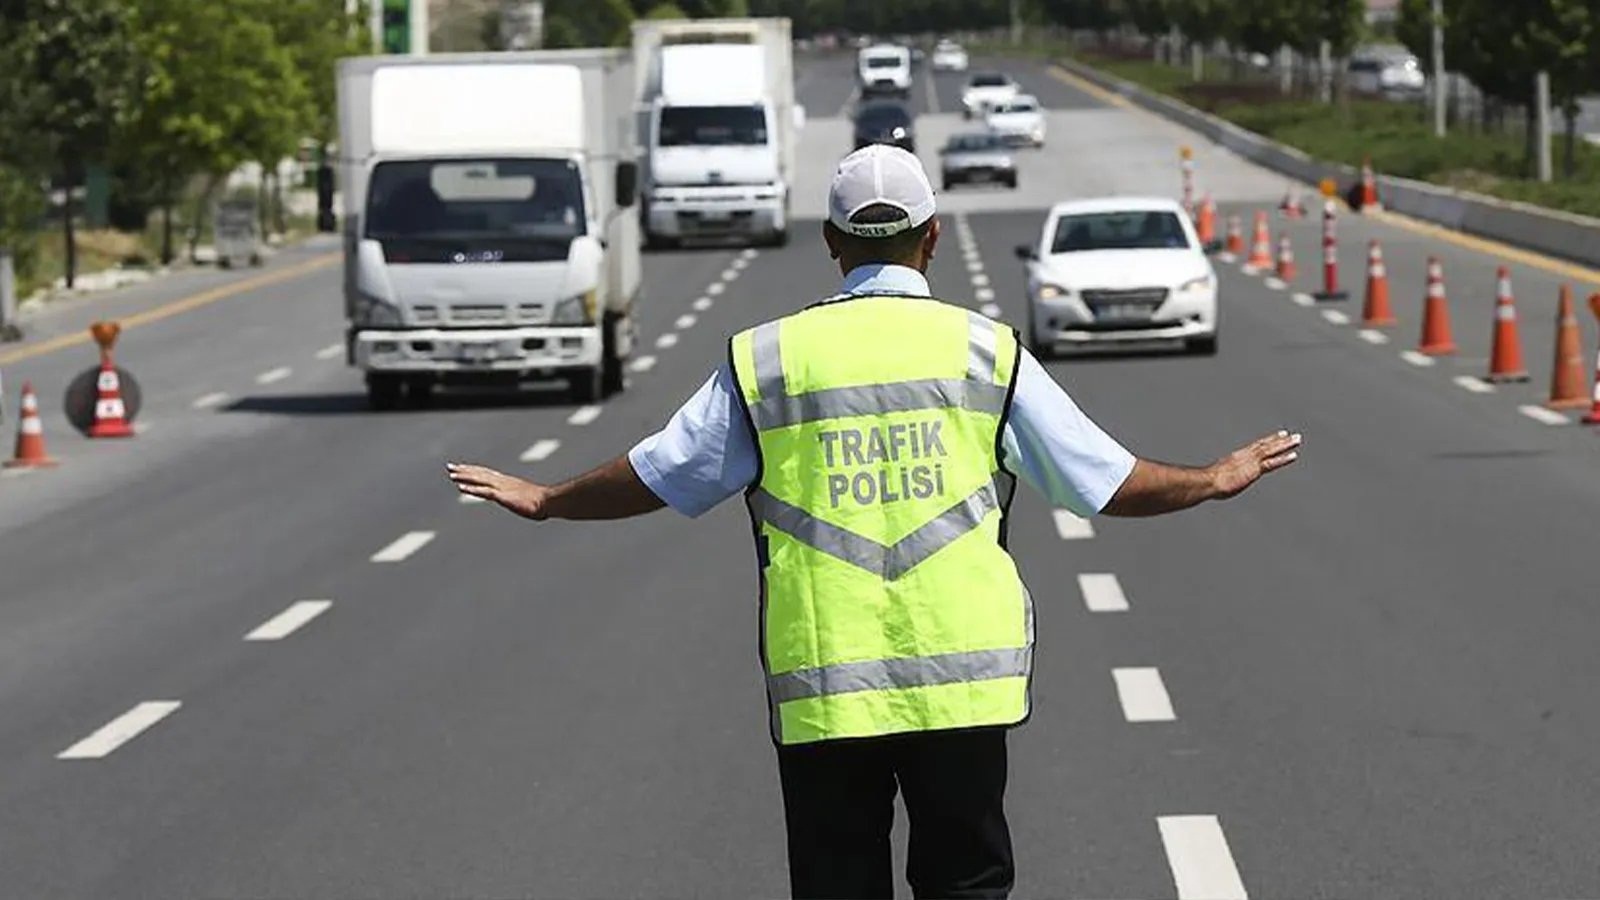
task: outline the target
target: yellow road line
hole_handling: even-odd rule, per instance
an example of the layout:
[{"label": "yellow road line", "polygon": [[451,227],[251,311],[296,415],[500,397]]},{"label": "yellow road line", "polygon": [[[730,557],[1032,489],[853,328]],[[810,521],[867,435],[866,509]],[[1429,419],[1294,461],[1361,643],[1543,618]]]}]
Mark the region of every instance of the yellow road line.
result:
[{"label": "yellow road line", "polygon": [[[217,301],[259,288],[283,282],[329,266],[340,258],[340,254],[329,253],[283,269],[260,274],[243,280],[223,285],[146,310],[118,320],[124,330],[139,327],[208,305]],[[63,349],[88,343],[92,338],[85,330],[62,335],[31,345],[22,347],[0,355],[0,365],[6,365],[42,356]]]},{"label": "yellow road line", "polygon": [[1107,104],[1126,109],[1133,109],[1133,104],[1121,95],[1103,88],[1057,65],[1050,65],[1047,70],[1051,76]]}]

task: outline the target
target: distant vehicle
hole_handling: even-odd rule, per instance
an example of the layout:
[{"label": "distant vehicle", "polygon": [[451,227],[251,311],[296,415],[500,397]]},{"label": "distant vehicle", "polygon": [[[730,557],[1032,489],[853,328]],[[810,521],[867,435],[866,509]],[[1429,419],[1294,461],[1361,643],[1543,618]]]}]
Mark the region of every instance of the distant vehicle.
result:
[{"label": "distant vehicle", "polygon": [[964,117],[969,118],[984,116],[990,106],[1014,99],[1020,91],[1016,82],[1007,75],[991,72],[979,72],[970,75],[961,97]]},{"label": "distant vehicle", "polygon": [[911,54],[905,47],[883,44],[865,48],[858,54],[858,79],[862,95],[888,94],[909,97],[912,85]]},{"label": "distant vehicle", "polygon": [[1046,126],[1044,114],[1037,99],[1031,95],[1019,94],[1016,98],[990,106],[985,118],[986,127],[1008,145],[1043,147],[1045,142]]},{"label": "distant vehicle", "polygon": [[890,100],[881,100],[864,104],[856,110],[854,133],[854,148],[858,149],[871,144],[889,144],[915,153],[915,133],[914,118],[903,104]]},{"label": "distant vehicle", "polygon": [[967,51],[959,44],[949,41],[942,41],[936,47],[931,58],[931,66],[936,71],[963,72],[967,70],[969,65],[969,59]]},{"label": "distant vehicle", "polygon": [[987,132],[953,134],[941,150],[942,189],[947,191],[957,184],[1002,184],[1013,190],[1018,186],[1018,174],[1014,159],[1008,147],[996,136]]},{"label": "distant vehicle", "polygon": [[733,238],[752,243],[783,245],[788,235],[790,185],[796,165],[797,134],[805,112],[795,103],[790,20],[778,18],[725,20],[639,20],[632,27],[636,101],[647,117],[643,135],[647,152],[642,217],[647,243],[666,247],[690,238]]},{"label": "distant vehicle", "polygon": [[435,384],[519,385],[528,380],[565,379],[576,401],[589,403],[623,387],[623,365],[635,340],[632,313],[641,286],[638,217],[625,213],[634,203],[637,180],[631,78],[623,50],[583,50],[347,58],[339,63],[336,81],[345,250],[343,287],[348,360],[364,372],[369,401],[376,410],[427,401]]},{"label": "distant vehicle", "polygon": [[1400,100],[1419,98],[1426,90],[1427,78],[1417,57],[1400,47],[1370,47],[1358,49],[1350,58],[1347,66],[1350,88],[1356,93],[1383,97],[1387,99]]},{"label": "distant vehicle", "polygon": [[1065,202],[1055,206],[1048,215],[1036,244],[1018,246],[1015,251],[1028,267],[1029,343],[1039,356],[1047,356],[1063,345],[1123,344],[1153,342],[1181,342],[1190,353],[1215,354],[1218,324],[1217,277],[1182,207],[1172,199],[1119,197]]}]

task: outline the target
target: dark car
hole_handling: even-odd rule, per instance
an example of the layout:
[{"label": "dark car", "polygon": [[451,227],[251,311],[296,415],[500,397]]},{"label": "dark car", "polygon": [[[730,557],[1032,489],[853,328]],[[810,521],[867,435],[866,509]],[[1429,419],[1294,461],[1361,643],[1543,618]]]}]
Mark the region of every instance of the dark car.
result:
[{"label": "dark car", "polygon": [[1018,173],[1012,153],[999,136],[986,132],[954,134],[940,151],[943,190],[949,190],[957,183],[977,184],[996,183],[1015,189],[1018,183]]},{"label": "dark car", "polygon": [[856,111],[854,133],[854,148],[859,149],[870,144],[887,144],[897,146],[910,152],[915,152],[915,139],[914,118],[902,103],[895,102],[871,102],[863,105]]}]

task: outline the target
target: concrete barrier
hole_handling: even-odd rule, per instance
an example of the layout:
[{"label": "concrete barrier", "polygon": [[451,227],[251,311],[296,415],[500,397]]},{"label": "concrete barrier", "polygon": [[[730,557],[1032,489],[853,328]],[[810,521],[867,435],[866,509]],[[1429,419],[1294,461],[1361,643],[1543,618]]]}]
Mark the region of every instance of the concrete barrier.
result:
[{"label": "concrete barrier", "polygon": [[[1394,212],[1471,234],[1600,268],[1600,219],[1448,188],[1414,180],[1380,175],[1377,183],[1384,206]],[[1320,160],[1189,105],[1071,59],[1057,61],[1066,70],[1149,111],[1178,124],[1263,167],[1311,186],[1329,177],[1347,187],[1360,177],[1355,167]]]}]

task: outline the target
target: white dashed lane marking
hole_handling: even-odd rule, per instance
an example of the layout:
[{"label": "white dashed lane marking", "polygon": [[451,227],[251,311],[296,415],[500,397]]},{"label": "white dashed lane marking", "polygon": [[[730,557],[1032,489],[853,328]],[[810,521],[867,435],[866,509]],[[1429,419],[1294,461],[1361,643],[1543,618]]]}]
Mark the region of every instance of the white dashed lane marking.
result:
[{"label": "white dashed lane marking", "polygon": [[1421,367],[1432,367],[1435,363],[1435,358],[1414,350],[1407,350],[1400,353],[1400,357],[1406,362],[1414,366]]},{"label": "white dashed lane marking", "polygon": [[740,257],[741,258],[747,261],[752,261],[759,255],[759,251],[753,248],[747,248],[741,252]]},{"label": "white dashed lane marking", "polygon": [[1545,425],[1557,426],[1570,424],[1568,417],[1561,413],[1536,405],[1529,404],[1520,406],[1519,411],[1526,416]]},{"label": "white dashed lane marking", "polygon": [[733,281],[739,277],[740,272],[737,268],[731,267],[721,272],[721,279],[724,281]]},{"label": "white dashed lane marking", "polygon": [[725,285],[719,282],[709,285],[707,289],[707,294],[711,296],[716,296],[722,294],[725,290]]},{"label": "white dashed lane marking", "polygon": [[637,372],[646,372],[655,367],[657,361],[656,357],[649,355],[636,357],[629,365],[630,371]]},{"label": "white dashed lane marking", "polygon": [[692,328],[697,322],[697,317],[691,314],[685,314],[678,317],[675,322],[675,327],[681,330]]},{"label": "white dashed lane marking", "polygon": [[1349,316],[1344,312],[1337,310],[1328,309],[1322,311],[1322,317],[1331,324],[1338,325],[1345,325],[1349,324],[1350,320]]},{"label": "white dashed lane marking", "polygon": [[458,503],[465,505],[471,505],[487,503],[488,501],[483,498],[468,494],[462,493],[458,493]]},{"label": "white dashed lane marking", "polygon": [[1287,285],[1284,281],[1276,277],[1268,277],[1265,281],[1265,286],[1272,290],[1280,291],[1286,289]]},{"label": "white dashed lane marking", "polygon": [[749,265],[749,261],[743,257],[741,255],[731,263],[731,268],[742,271]]},{"label": "white dashed lane marking", "polygon": [[1241,880],[1225,836],[1216,816],[1205,815],[1158,816],[1157,823],[1179,900],[1249,900]]},{"label": "white dashed lane marking", "polygon": [[970,273],[980,273],[984,270],[984,266],[980,260],[975,259],[967,262],[967,268]]},{"label": "white dashed lane marking", "polygon": [[655,342],[655,346],[660,349],[667,349],[673,347],[678,343],[679,339],[678,334],[669,332],[659,336]]},{"label": "white dashed lane marking", "polygon": [[988,276],[980,273],[972,275],[971,280],[974,287],[987,287],[991,284]]},{"label": "white dashed lane marking", "polygon": [[1369,344],[1378,345],[1387,344],[1390,340],[1388,335],[1383,332],[1373,329],[1362,329],[1358,334],[1361,339]]},{"label": "white dashed lane marking", "polygon": [[436,535],[433,531],[413,531],[402,536],[373,555],[370,560],[375,563],[395,563],[403,561],[417,552],[433,540]]},{"label": "white dashed lane marking", "polygon": [[974,293],[975,299],[981,302],[992,302],[995,298],[995,292],[990,288],[986,287],[976,288]]},{"label": "white dashed lane marking", "polygon": [[328,600],[302,600],[292,604],[276,616],[254,629],[245,636],[245,641],[275,641],[284,639],[327,610],[333,603]]},{"label": "white dashed lane marking", "polygon": [[1087,609],[1092,612],[1124,612],[1130,608],[1119,581],[1116,575],[1107,573],[1079,574],[1078,583]]},{"label": "white dashed lane marking", "polygon": [[1494,393],[1494,386],[1474,376],[1460,375],[1452,379],[1455,384],[1467,391],[1480,394]]},{"label": "white dashed lane marking", "polygon": [[1130,723],[1160,722],[1173,721],[1176,717],[1167,691],[1158,669],[1151,667],[1114,668],[1112,673],[1125,718]]},{"label": "white dashed lane marking", "polygon": [[1086,519],[1080,518],[1069,510],[1061,509],[1054,509],[1053,514],[1054,522],[1059,535],[1064,540],[1086,539],[1094,536],[1093,525]]},{"label": "white dashed lane marking", "polygon": [[587,425],[598,419],[602,413],[603,409],[600,405],[586,405],[575,410],[567,419],[568,425],[581,426]]},{"label": "white dashed lane marking", "polygon": [[193,409],[201,410],[219,406],[228,401],[229,395],[223,392],[212,392],[204,395],[198,398],[191,404]]},{"label": "white dashed lane marking", "polygon": [[341,355],[344,351],[344,344],[336,343],[327,346],[317,351],[315,355],[316,359],[321,360],[329,360]]},{"label": "white dashed lane marking", "polygon": [[138,704],[102,727],[57,755],[57,759],[67,760],[103,758],[176,711],[181,705],[181,701],[147,701]]},{"label": "white dashed lane marking", "polygon": [[980,308],[980,312],[984,315],[992,319],[997,319],[1001,317],[1002,311],[998,305],[991,303],[987,303]]},{"label": "white dashed lane marking", "polygon": [[256,377],[256,383],[262,385],[268,385],[288,378],[292,373],[291,367],[278,367],[262,373]]},{"label": "white dashed lane marking", "polygon": [[550,457],[560,446],[560,441],[553,439],[542,439],[529,446],[518,458],[523,462],[533,462],[542,461]]},{"label": "white dashed lane marking", "polygon": [[692,307],[697,311],[703,312],[709,310],[713,305],[713,300],[707,296],[702,296],[694,301]]}]

